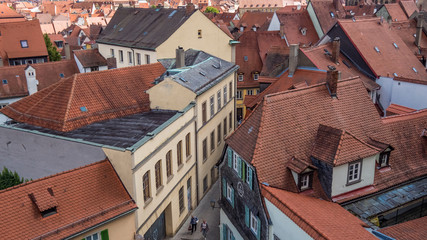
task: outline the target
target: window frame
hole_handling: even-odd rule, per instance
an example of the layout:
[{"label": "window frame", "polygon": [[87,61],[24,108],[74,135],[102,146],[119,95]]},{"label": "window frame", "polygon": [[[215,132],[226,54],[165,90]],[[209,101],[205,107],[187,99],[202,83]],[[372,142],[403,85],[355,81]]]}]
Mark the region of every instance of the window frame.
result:
[{"label": "window frame", "polygon": [[229,82],[229,90],[228,88],[229,92],[229,99],[231,100],[233,96],[233,95],[232,92],[233,94],[232,88],[233,90],[232,83],[233,82]]},{"label": "window frame", "polygon": [[155,175],[156,185],[156,189],[158,189],[163,185],[162,182],[162,173],[161,162],[163,161],[159,160],[158,161],[155,165]]},{"label": "window frame", "polygon": [[202,114],[202,124],[205,124],[207,121],[207,103],[205,100],[202,104],[202,110],[201,108]]},{"label": "window frame", "polygon": [[228,181],[227,184],[226,198],[231,204],[232,200],[232,193],[231,193],[233,190],[232,184],[231,186]]},{"label": "window frame", "polygon": [[227,103],[227,86],[226,84],[223,88],[223,97],[224,105],[223,103],[224,107],[225,107]]},{"label": "window frame", "polygon": [[150,170],[148,170],[143,176],[143,197],[145,203],[151,199],[150,184]]},{"label": "window frame", "polygon": [[298,187],[300,191],[304,191],[312,188],[313,172],[306,172],[308,173],[303,173],[298,175]]},{"label": "window frame", "polygon": [[244,82],[244,74],[238,74],[238,81],[242,82],[243,80]]},{"label": "window frame", "polygon": [[247,94],[248,96],[251,95],[253,95],[253,89],[250,89],[246,90],[247,92],[246,96]]},{"label": "window frame", "polygon": [[220,145],[222,140],[222,132],[221,123],[219,123],[219,125],[217,127],[217,145]]},{"label": "window frame", "polygon": [[202,152],[203,156],[202,154],[203,161],[206,161],[207,159],[207,154],[208,156],[207,151],[207,138],[205,138],[202,142]]},{"label": "window frame", "polygon": [[171,177],[172,176],[173,176],[172,159],[172,150],[169,150],[166,155],[166,164],[167,178]]},{"label": "window frame", "polygon": [[214,103],[215,105],[214,101],[215,103],[214,99],[214,95],[213,94],[210,98],[210,116],[212,119],[215,113],[215,108]]},{"label": "window frame", "polygon": [[236,99],[243,99],[242,94],[242,90],[237,90],[236,95]]},{"label": "window frame", "polygon": [[141,65],[141,54],[140,53],[136,53],[136,59],[137,65]]},{"label": "window frame", "polygon": [[29,48],[29,45],[27,40],[20,40],[21,49],[22,48]]},{"label": "window frame", "polygon": [[182,165],[183,164],[182,157],[182,141],[179,141],[177,145],[177,163],[178,167]]},{"label": "window frame", "polygon": [[150,59],[150,55],[149,54],[145,54],[145,56],[146,64],[150,64],[151,60]]},{"label": "window frame", "polygon": [[229,116],[229,131],[231,131],[233,127],[233,116],[232,111],[230,111]]},{"label": "window frame", "polygon": [[128,63],[131,64],[133,63],[133,59],[132,52],[128,51]]},{"label": "window frame", "polygon": [[253,77],[254,81],[258,81],[259,79],[259,73],[254,73]]},{"label": "window frame", "polygon": [[220,110],[222,106],[221,107],[222,103],[221,94],[221,90],[222,89],[218,90],[217,94],[217,98],[218,112]]},{"label": "window frame", "polygon": [[224,124],[223,129],[223,138],[225,139],[227,135],[228,131],[227,130],[227,116],[226,116],[223,121],[223,126]]},{"label": "window frame", "polygon": [[111,48],[110,51],[111,57],[114,58],[115,56],[115,52],[113,48]]},{"label": "window frame", "polygon": [[210,135],[210,150],[212,153],[215,149],[215,130],[213,130]]},{"label": "window frame", "polygon": [[179,191],[179,206],[180,214],[185,210],[184,197],[184,191],[183,186],[182,186]]},{"label": "window frame", "polygon": [[[362,165],[362,159],[359,160],[355,161],[348,164],[347,179],[347,185],[350,185],[358,183],[361,181]],[[357,166],[358,166],[358,169],[356,177],[354,175],[354,167],[352,170],[352,166]],[[353,179],[350,179],[351,178]]]},{"label": "window frame", "polygon": [[[389,165],[390,151],[386,151],[388,152],[384,152],[380,153],[379,157],[378,166],[379,168],[383,168],[391,166]],[[386,158],[385,163],[383,163],[383,159],[384,157]]]},{"label": "window frame", "polygon": [[238,157],[237,152],[236,154],[233,150],[233,163],[232,161],[233,166],[233,170],[237,172],[238,172]]},{"label": "window frame", "polygon": [[254,215],[252,211],[250,211],[250,228],[252,232],[256,235],[258,234],[258,223],[259,225],[257,217]]},{"label": "window frame", "polygon": [[119,60],[122,64],[124,60],[123,50],[119,50]]},{"label": "window frame", "polygon": [[185,140],[186,142],[186,156],[187,158],[191,156],[191,136],[189,132],[186,136]]}]

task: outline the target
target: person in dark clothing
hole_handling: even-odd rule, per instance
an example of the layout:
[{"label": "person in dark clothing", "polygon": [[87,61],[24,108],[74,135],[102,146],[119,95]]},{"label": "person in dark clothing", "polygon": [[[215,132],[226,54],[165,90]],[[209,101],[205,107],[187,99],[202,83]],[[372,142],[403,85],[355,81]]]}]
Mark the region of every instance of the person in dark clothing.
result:
[{"label": "person in dark clothing", "polygon": [[191,216],[190,225],[191,223],[191,234],[193,234],[193,232],[197,230],[197,228],[198,218],[193,216]]}]

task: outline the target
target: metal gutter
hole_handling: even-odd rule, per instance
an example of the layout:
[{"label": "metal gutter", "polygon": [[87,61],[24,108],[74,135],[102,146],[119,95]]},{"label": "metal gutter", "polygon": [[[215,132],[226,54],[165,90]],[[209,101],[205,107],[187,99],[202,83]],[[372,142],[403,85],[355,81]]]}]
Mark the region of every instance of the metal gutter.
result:
[{"label": "metal gutter", "polygon": [[136,46],[132,45],[125,44],[113,43],[105,41],[99,40],[97,40],[96,43],[98,43],[99,45],[99,43],[103,44],[119,46],[131,48],[146,50],[152,51],[156,51],[155,48],[141,47]]}]

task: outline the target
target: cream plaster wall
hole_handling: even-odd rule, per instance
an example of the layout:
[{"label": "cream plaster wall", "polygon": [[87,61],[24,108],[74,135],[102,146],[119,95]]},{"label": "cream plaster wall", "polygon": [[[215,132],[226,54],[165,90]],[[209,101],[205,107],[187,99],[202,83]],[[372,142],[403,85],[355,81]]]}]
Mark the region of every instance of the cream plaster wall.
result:
[{"label": "cream plaster wall", "polygon": [[[203,51],[227,61],[232,61],[232,47],[228,44],[231,38],[227,35],[201,12],[197,11],[192,14],[190,18],[176,31],[164,42],[156,49],[159,59],[164,58],[175,58],[175,49],[179,46],[183,47],[186,50],[190,48]],[[202,30],[202,37],[198,38],[198,31]]]},{"label": "cream plaster wall", "polygon": [[72,238],[72,240],[80,240],[97,232],[100,232],[106,229],[108,229],[108,231],[109,239],[113,240],[117,239],[124,240],[133,240],[134,238],[135,231],[134,218],[134,212],[129,214],[128,214],[117,219],[113,221],[98,227],[88,232],[81,234],[76,237]]},{"label": "cream plaster wall", "polygon": [[146,91],[149,95],[150,101],[150,109],[159,109],[180,110],[184,109],[191,101],[194,101],[196,94],[192,91],[183,86],[171,79],[171,78],[167,77],[162,82]]},{"label": "cream plaster wall", "polygon": [[339,166],[333,168],[332,187],[332,194],[331,192],[332,197],[347,192],[373,184],[374,180],[376,159],[378,158],[378,154],[370,157],[364,158],[362,162],[361,181],[355,184],[347,185],[348,173],[348,168],[349,164],[346,164]]},{"label": "cream plaster wall", "polygon": [[[146,58],[145,55],[149,55],[150,57],[150,63],[156,63],[157,61],[157,54],[154,50],[152,51],[134,48],[129,47],[125,47],[113,45],[110,45],[99,43],[98,46],[99,51],[101,55],[105,58],[109,58],[113,57],[111,54],[111,49],[114,49],[114,57],[116,58],[117,68],[127,67],[131,66],[135,66],[138,65],[136,61],[137,53],[140,53],[141,57],[141,65],[146,64],[147,64]],[[128,52],[131,52],[133,57],[132,62],[133,63],[129,63]],[[119,49],[123,51],[123,61],[120,61],[119,53]]]},{"label": "cream plaster wall", "polygon": [[118,175],[123,183],[125,187],[133,199],[135,200],[134,181],[131,170],[133,165],[132,160],[131,152],[129,151],[123,151],[116,149],[112,149],[104,147],[103,146],[103,150],[106,155],[109,159]]}]

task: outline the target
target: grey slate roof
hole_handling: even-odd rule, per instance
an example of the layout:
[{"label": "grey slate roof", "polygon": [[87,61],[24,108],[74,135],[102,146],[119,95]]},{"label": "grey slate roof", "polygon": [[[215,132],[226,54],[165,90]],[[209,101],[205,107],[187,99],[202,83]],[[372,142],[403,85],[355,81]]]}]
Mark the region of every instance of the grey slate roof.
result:
[{"label": "grey slate roof", "polygon": [[153,50],[165,41],[194,13],[194,11],[187,15],[186,14],[186,8],[175,9],[157,8],[156,9],[150,8],[146,9],[138,8],[119,8],[96,42],[101,43],[145,49]]},{"label": "grey slate roof", "polygon": [[120,118],[113,119],[101,122],[94,123],[69,132],[61,132],[22,123],[13,124],[13,127],[30,130],[34,130],[39,132],[81,140],[115,147],[126,148],[132,146],[148,134],[153,131],[172,117],[178,112],[176,111],[159,110],[155,111],[152,111],[140,113]]}]

